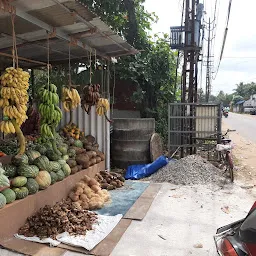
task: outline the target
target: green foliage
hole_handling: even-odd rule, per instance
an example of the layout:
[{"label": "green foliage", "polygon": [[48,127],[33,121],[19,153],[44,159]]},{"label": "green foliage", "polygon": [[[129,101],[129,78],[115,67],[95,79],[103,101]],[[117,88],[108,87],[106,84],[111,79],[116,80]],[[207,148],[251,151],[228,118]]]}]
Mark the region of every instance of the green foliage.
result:
[{"label": "green foliage", "polygon": [[237,83],[237,88],[233,91],[235,91],[235,95],[237,95],[241,96],[244,100],[248,100],[249,99],[251,95],[256,94],[256,83],[252,82],[247,84],[245,84],[242,82],[238,84]]},{"label": "green foliage", "polygon": [[243,97],[239,95],[236,95],[234,96],[232,102],[233,100],[233,104],[235,104],[240,101],[243,100]]}]

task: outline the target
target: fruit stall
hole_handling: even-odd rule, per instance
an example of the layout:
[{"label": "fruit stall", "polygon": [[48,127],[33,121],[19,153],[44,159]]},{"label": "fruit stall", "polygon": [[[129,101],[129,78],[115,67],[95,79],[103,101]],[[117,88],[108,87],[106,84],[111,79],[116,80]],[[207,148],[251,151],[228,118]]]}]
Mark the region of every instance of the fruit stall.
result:
[{"label": "fruit stall", "polygon": [[[84,5],[78,1],[72,0],[66,1],[0,0],[0,66],[1,76],[0,103],[1,115],[0,130],[1,134],[0,173],[0,218],[1,222],[0,237],[1,245],[12,249],[16,246],[21,246],[19,241],[8,245],[11,236],[15,233],[26,236],[50,237],[54,238],[61,232],[68,232],[72,234],[80,234],[91,229],[98,216],[87,211],[102,208],[110,197],[108,191],[123,186],[125,180],[121,175],[104,171],[110,167],[110,121],[109,82],[111,59],[124,55],[135,54],[136,50],[117,35],[103,22]],[[40,128],[38,134],[31,134],[24,136],[22,128],[28,117],[28,106],[32,83],[38,112],[40,117]],[[81,85],[73,84],[71,74],[71,63],[87,63],[85,69],[89,78],[89,83]],[[69,78],[61,88],[52,82],[50,75],[54,67],[60,65],[68,65]],[[102,84],[92,82],[92,74],[99,62],[101,67]],[[44,85],[35,85],[35,70],[46,73],[47,79]],[[57,215],[63,217],[60,222],[55,220]],[[34,247],[30,245],[31,252],[25,252],[31,255]],[[49,223],[54,228],[49,228]]]}]

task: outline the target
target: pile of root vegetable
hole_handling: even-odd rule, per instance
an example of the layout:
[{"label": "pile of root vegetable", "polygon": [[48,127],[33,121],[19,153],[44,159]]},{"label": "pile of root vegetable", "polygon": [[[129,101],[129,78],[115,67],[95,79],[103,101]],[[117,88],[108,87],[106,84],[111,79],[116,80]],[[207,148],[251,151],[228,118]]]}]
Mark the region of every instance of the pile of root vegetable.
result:
[{"label": "pile of root vegetable", "polygon": [[124,185],[125,179],[120,174],[113,172],[104,171],[100,171],[100,173],[96,174],[96,180],[99,182],[102,189],[112,190],[118,188],[122,187]]},{"label": "pile of root vegetable", "polygon": [[83,209],[81,207],[77,207],[77,204],[73,203],[71,199],[67,199],[57,203],[53,207],[49,206],[46,206],[42,208],[35,214],[27,219],[27,221],[23,227],[21,227],[18,233],[19,235],[23,235],[27,237],[31,237],[36,236],[40,238],[49,238],[56,239],[56,236],[64,232],[67,232],[71,235],[85,235],[87,231],[92,230],[92,226],[97,220],[97,214]]},{"label": "pile of root vegetable", "polygon": [[79,182],[77,183],[73,189],[69,194],[69,197],[74,203],[77,207],[86,210],[93,210],[102,208],[104,205],[110,198],[108,191],[100,188],[100,185],[96,180],[85,175],[83,179]]}]

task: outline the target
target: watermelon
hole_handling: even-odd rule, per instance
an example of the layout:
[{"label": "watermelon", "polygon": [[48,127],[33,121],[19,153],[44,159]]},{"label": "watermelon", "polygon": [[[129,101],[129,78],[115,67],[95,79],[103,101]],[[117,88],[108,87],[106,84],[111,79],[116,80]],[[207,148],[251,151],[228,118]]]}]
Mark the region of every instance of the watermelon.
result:
[{"label": "watermelon", "polygon": [[68,145],[64,144],[60,144],[58,147],[58,149],[61,153],[62,155],[66,155],[68,151]]},{"label": "watermelon", "polygon": [[4,195],[0,193],[0,209],[4,207],[6,204],[6,199]]},{"label": "watermelon", "polygon": [[45,156],[41,156],[36,159],[35,160],[33,164],[37,166],[40,170],[48,170],[49,168],[49,163],[50,165],[49,159]]},{"label": "watermelon", "polygon": [[1,192],[5,197],[6,198],[6,202],[7,204],[11,203],[16,200],[16,196],[15,192],[11,189],[8,188]]},{"label": "watermelon", "polygon": [[42,155],[44,155],[46,153],[47,149],[45,146],[41,145],[37,144],[39,145],[36,145],[35,150],[37,151]]},{"label": "watermelon", "polygon": [[58,163],[62,166],[66,164],[66,161],[62,159],[57,161],[59,162]]},{"label": "watermelon", "polygon": [[29,194],[34,194],[38,192],[39,188],[39,186],[35,179],[31,178],[28,178],[26,186],[27,190],[28,188]]},{"label": "watermelon", "polygon": [[16,199],[22,199],[28,196],[29,192],[27,188],[25,187],[21,187],[19,188],[15,188],[11,189],[15,192],[16,196]]},{"label": "watermelon", "polygon": [[50,159],[48,160],[57,161],[60,159],[60,156],[57,154],[51,149],[49,149],[48,151],[47,149],[46,156]]},{"label": "watermelon", "polygon": [[50,161],[50,167],[51,171],[56,172],[59,170],[61,170],[61,164],[60,166],[59,162],[55,161]]},{"label": "watermelon", "polygon": [[27,182],[27,178],[23,176],[19,176],[15,177],[15,178],[11,180],[11,185],[14,187],[23,187]]},{"label": "watermelon", "polygon": [[18,173],[21,177],[22,176],[29,178],[34,178],[38,175],[39,171],[39,168],[35,165],[30,165],[22,164],[18,169]]},{"label": "watermelon", "polygon": [[22,164],[22,163],[24,164],[28,164],[28,156],[25,154],[21,155],[17,155],[12,157],[12,161],[11,159],[13,165],[18,166]]},{"label": "watermelon", "polygon": [[10,187],[10,182],[7,176],[4,175],[4,171],[1,167],[0,169],[0,191],[4,190],[5,189]]},{"label": "watermelon", "polygon": [[51,184],[53,184],[57,182],[58,181],[58,177],[56,173],[54,172],[50,172],[51,180]]},{"label": "watermelon", "polygon": [[4,173],[7,177],[11,178],[15,178],[13,177],[17,176],[17,167],[15,165],[9,164],[8,165],[4,165],[3,168],[5,171],[5,173]]},{"label": "watermelon", "polygon": [[66,161],[69,159],[69,156],[67,155],[65,155],[61,158]]},{"label": "watermelon", "polygon": [[28,157],[29,164],[32,164],[36,158],[40,157],[41,156],[40,152],[33,150],[29,150],[25,152],[27,153],[26,154]]},{"label": "watermelon", "polygon": [[65,175],[63,171],[62,170],[58,170],[60,171],[56,172],[57,177],[57,181],[62,181],[65,177]]},{"label": "watermelon", "polygon": [[39,189],[45,189],[51,185],[51,178],[50,174],[46,171],[40,171],[38,175],[35,179],[36,181],[39,185]]},{"label": "watermelon", "polygon": [[74,145],[73,143],[74,146],[79,148],[83,148],[83,142],[80,140],[75,140]]},{"label": "watermelon", "polygon": [[71,173],[71,169],[69,165],[67,164],[66,164],[62,166],[62,170],[65,176],[66,177],[70,175]]},{"label": "watermelon", "polygon": [[69,149],[68,152],[67,152],[70,158],[74,158],[76,155],[76,151],[73,149]]}]

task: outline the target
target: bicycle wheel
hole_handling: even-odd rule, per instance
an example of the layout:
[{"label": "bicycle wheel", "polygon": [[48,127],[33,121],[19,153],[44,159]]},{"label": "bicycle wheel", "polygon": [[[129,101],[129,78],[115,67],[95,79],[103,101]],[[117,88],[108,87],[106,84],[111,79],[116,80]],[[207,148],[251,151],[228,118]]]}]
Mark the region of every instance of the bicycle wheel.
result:
[{"label": "bicycle wheel", "polygon": [[232,182],[234,181],[234,174],[233,172],[234,166],[232,157],[231,152],[227,152],[226,154],[226,158],[228,170],[230,174],[231,183]]}]

